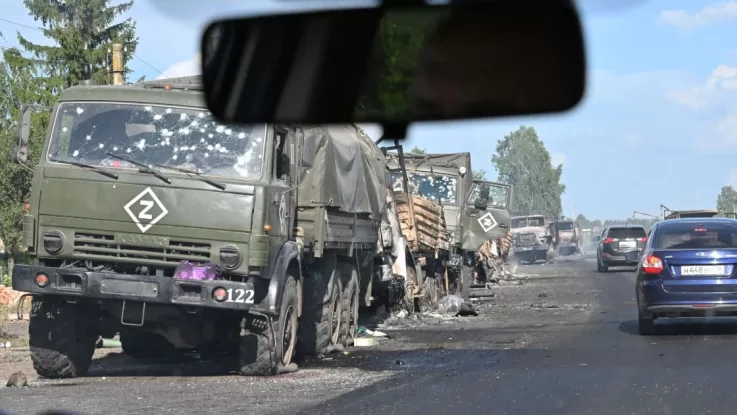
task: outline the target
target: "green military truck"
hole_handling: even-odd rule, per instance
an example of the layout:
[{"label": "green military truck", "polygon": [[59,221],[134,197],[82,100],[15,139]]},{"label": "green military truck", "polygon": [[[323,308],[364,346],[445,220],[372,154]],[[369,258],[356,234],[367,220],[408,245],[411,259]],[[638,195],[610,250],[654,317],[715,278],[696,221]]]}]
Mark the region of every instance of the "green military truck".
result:
[{"label": "green military truck", "polygon": [[[295,370],[294,353],[322,353],[353,343],[359,306],[370,302],[374,258],[388,183],[386,166],[380,149],[355,125],[305,127],[290,125],[225,126],[207,112],[198,76],[124,86],[76,86],[63,91],[55,107],[39,165],[35,166],[29,212],[23,219],[24,242],[35,259],[32,265],[15,265],[12,288],[33,294],[30,328],[30,352],[37,374],[51,378],[83,376],[88,369],[98,336],[111,337],[119,332],[124,352],[134,357],[160,357],[178,349],[220,348],[239,351],[238,371],[245,375],[272,375]],[[30,111],[25,110],[15,159],[22,163],[27,152]]]}]

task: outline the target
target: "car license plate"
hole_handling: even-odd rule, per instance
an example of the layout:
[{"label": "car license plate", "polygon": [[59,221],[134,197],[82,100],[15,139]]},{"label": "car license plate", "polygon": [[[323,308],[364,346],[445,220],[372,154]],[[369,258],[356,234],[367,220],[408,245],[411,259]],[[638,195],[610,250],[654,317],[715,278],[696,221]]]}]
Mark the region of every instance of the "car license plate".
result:
[{"label": "car license plate", "polygon": [[635,248],[636,246],[636,242],[634,241],[620,241],[619,244],[620,248]]},{"label": "car license plate", "polygon": [[681,266],[681,276],[704,275],[716,275],[723,276],[725,273],[725,267],[722,265],[695,265],[691,266]]}]

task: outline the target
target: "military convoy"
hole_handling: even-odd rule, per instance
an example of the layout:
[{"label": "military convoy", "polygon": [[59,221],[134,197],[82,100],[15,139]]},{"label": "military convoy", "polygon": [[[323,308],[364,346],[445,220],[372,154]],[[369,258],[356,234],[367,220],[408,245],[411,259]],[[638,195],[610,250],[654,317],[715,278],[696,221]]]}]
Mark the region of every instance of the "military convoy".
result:
[{"label": "military convoy", "polygon": [[[404,155],[400,145],[382,149],[355,125],[312,126],[286,125],[222,126],[206,111],[199,76],[121,86],[76,86],[63,91],[55,107],[39,165],[35,166],[30,208],[23,219],[23,241],[34,258],[33,264],[13,267],[13,289],[33,294],[30,328],[30,352],[36,372],[50,378],[83,376],[87,372],[98,336],[111,337],[119,333],[124,352],[134,357],[164,357],[176,349],[212,348],[238,351],[238,371],[245,375],[272,375],[297,370],[293,356],[326,353],[352,344],[356,334],[359,307],[380,303],[390,306],[437,305],[438,298],[449,292],[463,292],[473,277],[479,248],[509,236],[512,188],[504,184],[472,180],[469,153],[431,156]],[[30,109],[22,113],[19,144],[13,157],[22,164],[27,154]]]}]

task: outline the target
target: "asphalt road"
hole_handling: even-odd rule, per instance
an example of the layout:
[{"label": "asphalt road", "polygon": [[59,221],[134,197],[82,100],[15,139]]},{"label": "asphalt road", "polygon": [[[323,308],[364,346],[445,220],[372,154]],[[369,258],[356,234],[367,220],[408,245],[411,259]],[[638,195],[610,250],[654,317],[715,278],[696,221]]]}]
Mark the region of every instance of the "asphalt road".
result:
[{"label": "asphalt road", "polygon": [[[137,362],[116,352],[98,356],[88,378],[63,381],[48,381],[31,378],[29,388],[0,388],[0,408],[11,413],[36,413],[53,407],[86,414],[111,413],[138,413],[345,414],[387,414],[484,413],[505,414],[533,413],[556,414],[727,414],[737,407],[736,378],[732,363],[737,343],[737,320],[702,325],[700,321],[670,324],[662,334],[654,337],[637,336],[632,269],[599,274],[592,259],[580,259],[517,268],[525,283],[494,288],[493,296],[477,300],[479,317],[392,319],[380,329],[392,337],[371,348],[350,348],[346,354],[334,355],[303,365],[299,372],[274,378],[247,378],[228,374],[228,360],[194,358],[161,363]],[[0,378],[7,377],[0,359]]]}]

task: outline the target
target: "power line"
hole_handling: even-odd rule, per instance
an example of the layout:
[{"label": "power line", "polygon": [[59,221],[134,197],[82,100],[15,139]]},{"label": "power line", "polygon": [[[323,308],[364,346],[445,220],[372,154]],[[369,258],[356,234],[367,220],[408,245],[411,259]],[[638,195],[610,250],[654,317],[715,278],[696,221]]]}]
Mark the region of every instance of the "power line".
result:
[{"label": "power line", "polygon": [[[6,19],[0,17],[0,21],[15,25],[21,27],[42,32],[44,32],[44,28],[35,27],[27,25],[21,23]],[[158,69],[140,57],[135,54],[132,54],[133,58],[137,59],[147,66],[151,69],[157,72],[158,74],[163,75],[163,72]],[[4,47],[0,47],[0,50],[5,50],[10,48]]]}]

